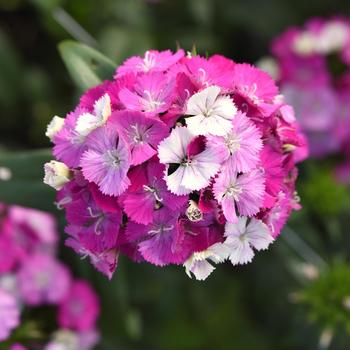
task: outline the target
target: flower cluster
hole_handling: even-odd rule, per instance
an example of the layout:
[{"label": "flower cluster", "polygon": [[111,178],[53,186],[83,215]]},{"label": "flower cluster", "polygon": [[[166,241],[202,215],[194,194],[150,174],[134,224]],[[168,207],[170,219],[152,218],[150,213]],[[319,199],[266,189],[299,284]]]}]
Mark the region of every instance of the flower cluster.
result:
[{"label": "flower cluster", "polygon": [[[58,235],[54,218],[49,214],[32,209],[15,206],[8,206],[0,203],[0,341],[8,341],[26,339],[26,346],[45,346],[45,350],[56,349],[77,349],[88,350],[93,348],[99,338],[96,329],[96,322],[99,315],[99,300],[93,289],[86,281],[73,279],[69,269],[56,258],[57,244]],[[40,307],[40,314],[54,313],[57,323],[52,325],[45,324],[45,328],[53,332],[51,341],[47,344],[42,344],[40,339],[31,339],[29,324],[39,327],[37,317],[30,316]],[[12,344],[14,349],[25,349],[22,344]],[[35,334],[40,333],[40,328],[34,328]]]},{"label": "flower cluster", "polygon": [[276,61],[271,65],[266,66],[267,70],[274,73],[280,82],[281,90],[285,97],[287,102],[293,105],[300,122],[302,128],[307,134],[309,140],[311,156],[322,157],[335,153],[342,153],[347,160],[338,170],[340,177],[346,181],[350,181],[350,21],[344,18],[334,18],[327,20],[315,18],[308,21],[303,28],[293,27],[283,33],[272,42],[272,53]]},{"label": "flower cluster", "polygon": [[255,250],[266,249],[279,234],[292,210],[299,207],[295,190],[296,169],[294,164],[307,156],[307,148],[294,117],[293,109],[285,103],[274,82],[266,73],[248,64],[238,64],[218,54],[208,58],[187,54],[180,50],[174,54],[169,51],[147,51],[143,57],[131,57],[118,68],[113,79],[91,89],[82,96],[78,106],[64,118],[54,117],[46,132],[54,144],[53,153],[57,160],[45,164],[45,182],[58,190],[57,206],[66,210],[68,240],[66,244],[79,254],[88,257],[98,270],[111,277],[116,267],[119,254],[124,254],[137,262],[146,261],[154,265],[183,264],[189,276],[193,273],[197,279],[205,279],[214,269],[212,264],[228,259],[235,265],[251,262]]}]

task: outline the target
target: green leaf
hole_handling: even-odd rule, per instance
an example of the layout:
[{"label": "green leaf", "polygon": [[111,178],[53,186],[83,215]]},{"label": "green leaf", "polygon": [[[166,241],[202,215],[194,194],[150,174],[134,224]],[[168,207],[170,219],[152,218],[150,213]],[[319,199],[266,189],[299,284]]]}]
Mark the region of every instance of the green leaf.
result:
[{"label": "green leaf", "polygon": [[101,83],[103,80],[112,78],[116,68],[116,64],[104,55],[92,48],[84,44],[68,40],[70,41],[65,41],[59,44],[59,50],[62,58],[71,76],[78,88],[84,91],[85,90]]},{"label": "green leaf", "polygon": [[52,157],[50,150],[43,149],[41,150],[18,152],[0,152],[0,167],[4,167],[9,169],[12,176],[8,181],[0,180],[0,201],[10,204],[16,204],[46,210],[54,210],[55,191],[48,186],[44,184],[42,180],[44,175],[43,167],[44,163],[48,162]]}]

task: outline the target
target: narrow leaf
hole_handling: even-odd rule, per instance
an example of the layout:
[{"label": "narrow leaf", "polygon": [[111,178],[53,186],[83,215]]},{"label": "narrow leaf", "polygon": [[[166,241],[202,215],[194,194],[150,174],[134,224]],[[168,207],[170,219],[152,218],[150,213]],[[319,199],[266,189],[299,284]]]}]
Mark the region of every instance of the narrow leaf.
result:
[{"label": "narrow leaf", "polygon": [[104,55],[92,48],[84,44],[68,40],[70,41],[65,41],[59,44],[59,50],[62,58],[73,80],[79,89],[83,91],[99,84],[106,79],[111,79],[113,76],[116,68],[116,64]]}]

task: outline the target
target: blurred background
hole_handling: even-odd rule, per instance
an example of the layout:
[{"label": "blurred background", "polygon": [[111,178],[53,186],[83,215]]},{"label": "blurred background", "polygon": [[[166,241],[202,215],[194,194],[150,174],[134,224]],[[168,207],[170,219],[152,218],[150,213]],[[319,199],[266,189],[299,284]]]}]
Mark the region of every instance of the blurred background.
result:
[{"label": "blurred background", "polygon": [[[98,291],[102,302],[102,316],[100,320],[101,342],[98,349],[206,350],[213,349],[277,350],[300,349],[349,349],[350,313],[350,236],[349,227],[350,201],[349,188],[334,181],[331,174],[332,160],[316,161],[311,160],[302,165],[298,188],[304,210],[293,215],[287,229],[269,251],[258,254],[251,265],[233,268],[229,265],[219,265],[215,274],[203,283],[188,279],[181,267],[155,268],[146,264],[132,264],[122,257],[117,271],[111,283],[93,270],[87,262],[82,262],[66,248],[61,249],[62,258],[71,264],[77,276],[88,277]],[[37,184],[42,177],[42,151],[37,151],[32,159],[23,152],[14,164],[9,151],[25,151],[50,147],[45,134],[46,125],[54,115],[64,116],[77,102],[80,93],[75,87],[58,53],[57,46],[62,40],[73,39],[81,41],[97,49],[117,63],[134,54],[141,54],[148,49],[175,49],[179,45],[189,51],[195,43],[198,53],[220,53],[239,62],[255,62],[268,53],[271,40],[290,25],[301,25],[312,16],[350,15],[350,2],[338,0],[263,0],[236,1],[232,0],[40,0],[0,0],[0,152],[4,152],[3,162],[21,170],[28,183],[17,183],[7,190],[19,192],[33,185],[33,195],[24,204],[53,212],[60,217],[53,204],[54,192]]]}]

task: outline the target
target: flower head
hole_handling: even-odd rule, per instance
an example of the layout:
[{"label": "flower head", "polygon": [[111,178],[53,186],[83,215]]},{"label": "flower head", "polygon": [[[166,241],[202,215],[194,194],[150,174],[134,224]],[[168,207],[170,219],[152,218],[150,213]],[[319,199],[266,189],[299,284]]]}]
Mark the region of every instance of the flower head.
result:
[{"label": "flower head", "polygon": [[99,302],[96,294],[89,284],[82,280],[75,280],[72,285],[69,292],[64,300],[60,303],[58,313],[58,319],[60,327],[66,328],[78,331],[87,331],[95,328],[96,322],[99,315]]},{"label": "flower head", "polygon": [[[65,231],[69,236],[65,243],[83,258],[87,257],[98,270],[110,278],[116,269],[119,255],[125,255],[135,262],[146,262],[159,266],[171,264],[185,265],[187,274],[203,281],[214,269],[214,264],[222,261],[233,254],[225,240],[231,242],[225,233],[225,226],[229,223],[238,225],[243,217],[248,218],[247,232],[256,227],[268,228],[273,236],[277,235],[289,216],[292,209],[297,209],[293,192],[297,173],[295,164],[307,156],[307,142],[301,132],[293,110],[279,93],[274,81],[264,72],[248,64],[238,64],[220,55],[207,58],[188,54],[185,58],[183,50],[174,53],[167,51],[147,51],[143,57],[132,57],[119,66],[113,79],[88,90],[80,99],[78,107],[67,116],[60,131],[53,131],[54,155],[70,170],[66,180],[54,167],[49,167],[46,181],[58,188],[56,207],[65,211],[68,224]],[[294,81],[302,81],[303,76],[292,63],[288,69],[280,68],[281,78],[300,74]],[[335,126],[343,147],[347,147],[345,123],[339,122]],[[315,67],[313,76],[318,77],[322,64],[319,60],[309,59],[308,64]],[[329,77],[323,74],[317,81],[324,83]],[[10,266],[5,266],[11,270],[16,263],[9,258]],[[297,32],[287,37],[292,43]],[[292,60],[296,53],[290,52],[286,55]],[[346,107],[340,115],[346,115]],[[286,194],[283,201],[281,193]]]},{"label": "flower head", "polygon": [[21,268],[18,274],[19,287],[22,298],[28,305],[56,304],[62,301],[68,292],[71,281],[70,273],[66,267],[51,256],[47,254],[36,254],[29,259]]}]

